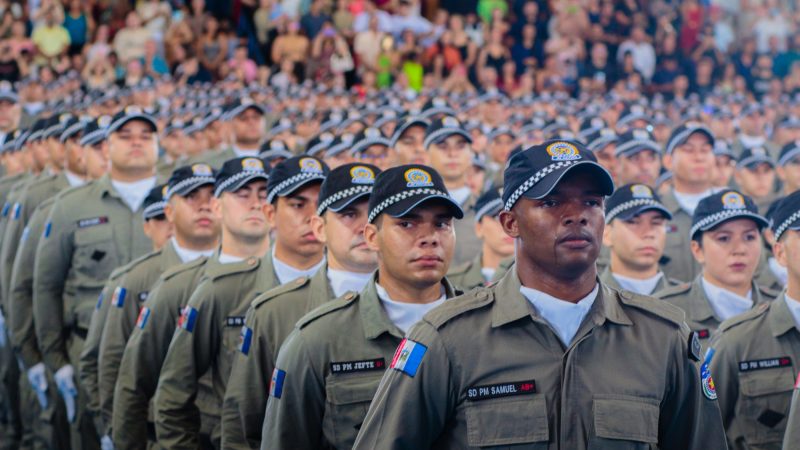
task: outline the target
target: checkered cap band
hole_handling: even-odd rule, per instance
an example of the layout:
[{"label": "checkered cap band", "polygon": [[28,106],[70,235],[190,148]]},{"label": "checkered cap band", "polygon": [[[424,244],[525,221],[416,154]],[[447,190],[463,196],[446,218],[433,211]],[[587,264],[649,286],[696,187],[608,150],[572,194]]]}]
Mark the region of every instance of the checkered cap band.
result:
[{"label": "checkered cap band", "polygon": [[518,187],[511,195],[505,203],[505,209],[509,212],[522,195],[534,186],[546,176],[557,170],[571,166],[579,162],[584,162],[581,160],[577,160],[573,161],[561,161],[551,164],[537,172]]},{"label": "checkered cap band", "polygon": [[370,184],[370,186],[355,186],[335,193],[323,201],[319,206],[317,210],[317,215],[321,215],[325,210],[333,204],[343,199],[355,196],[359,194],[368,194],[372,192],[373,188]]},{"label": "checkered cap band", "polygon": [[431,188],[420,188],[400,192],[386,199],[374,207],[372,211],[370,211],[368,218],[368,223],[372,223],[374,219],[386,209],[399,202],[414,196],[423,195],[427,196],[432,195],[441,196],[446,198],[450,198],[449,194],[440,190]]}]

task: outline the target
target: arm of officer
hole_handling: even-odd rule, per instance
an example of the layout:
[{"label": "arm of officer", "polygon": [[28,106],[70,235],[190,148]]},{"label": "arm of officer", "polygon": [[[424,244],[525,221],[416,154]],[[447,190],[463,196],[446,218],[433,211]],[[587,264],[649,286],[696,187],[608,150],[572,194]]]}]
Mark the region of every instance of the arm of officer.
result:
[{"label": "arm of officer", "polygon": [[738,402],[740,389],[739,382],[739,375],[735,350],[731,347],[730,342],[726,337],[725,332],[717,332],[713,338],[710,347],[711,356],[709,365],[715,384],[717,394],[719,398],[718,402],[721,414],[724,429],[728,431],[736,415],[736,406]]},{"label": "arm of officer", "polygon": [[243,333],[239,351],[235,355],[224,399],[221,421],[222,435],[222,448],[245,449],[258,447],[261,437],[261,432],[268,393],[268,382],[272,373],[264,370],[265,358],[264,333],[261,333],[254,307],[250,307],[246,315],[244,333],[252,333],[249,339]]},{"label": "arm of officer", "polygon": [[201,283],[195,291],[188,303],[181,319],[183,325],[177,328],[170,344],[159,378],[155,399],[156,431],[159,444],[172,449],[197,447],[200,427],[200,414],[195,402],[199,378],[211,366],[211,358],[217,354],[220,341],[219,328],[222,319],[217,318],[213,302],[214,288],[206,283]]},{"label": "arm of officer", "polygon": [[787,427],[784,438],[783,445],[783,449],[789,449],[800,441],[800,375],[796,382],[793,394],[789,418],[787,423]]},{"label": "arm of officer", "polygon": [[667,387],[659,419],[659,443],[661,449],[688,450],[723,450],[727,449],[726,440],[717,402],[710,377],[704,376],[699,366],[699,343],[696,352],[692,352],[690,345],[690,332],[685,324],[672,338],[673,355]]},{"label": "arm of officer", "polygon": [[98,357],[101,338],[110,304],[111,296],[118,283],[118,279],[111,279],[106,284],[101,292],[91,318],[90,325],[79,360],[79,378],[85,389],[88,399],[86,408],[94,414],[96,428],[99,433],[106,429],[106,425],[99,413],[100,409],[98,390]]},{"label": "arm of officer", "polygon": [[25,196],[21,195],[20,203],[15,204],[14,210],[8,220],[0,244],[0,292],[2,295],[5,310],[9,311],[8,295],[10,291],[10,281],[12,273],[14,259],[20,244],[20,239],[23,233],[26,221],[21,212],[15,210],[23,208],[22,198]]},{"label": "arm of officer", "polygon": [[56,371],[70,363],[65,339],[67,329],[71,324],[64,323],[64,306],[63,292],[66,279],[70,271],[74,246],[73,248],[74,223],[68,219],[61,202],[56,202],[51,211],[36,252],[34,268],[33,302],[34,306],[35,328],[40,348],[45,362],[51,370]]},{"label": "arm of officer", "polygon": [[[458,396],[457,390],[451,384],[451,369],[446,351],[436,329],[424,319],[412,328],[398,350],[390,367],[384,375],[354,445],[354,449],[418,449],[431,448],[454,412]],[[402,355],[403,350],[410,350],[410,341],[416,348],[411,353],[421,351],[418,346],[423,348],[419,361],[414,364],[414,358]]]},{"label": "arm of officer", "polygon": [[321,448],[322,422],[325,406],[325,382],[320,368],[316,366],[310,356],[308,345],[300,330],[295,329],[280,348],[274,371],[271,375],[270,390],[263,424],[261,448],[273,450],[281,449],[314,448]]}]

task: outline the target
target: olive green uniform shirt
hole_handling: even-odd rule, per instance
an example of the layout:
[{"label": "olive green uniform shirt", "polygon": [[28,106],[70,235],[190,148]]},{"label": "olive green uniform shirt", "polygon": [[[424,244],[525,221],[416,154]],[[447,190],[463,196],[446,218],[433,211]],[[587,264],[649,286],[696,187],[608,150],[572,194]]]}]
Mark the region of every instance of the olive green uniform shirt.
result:
[{"label": "olive green uniform shirt", "polygon": [[185,163],[188,165],[199,163],[204,163],[213,167],[214,169],[219,170],[226,161],[238,157],[232,148],[230,147],[223,150],[206,152],[206,153],[191,158]]},{"label": "olive green uniform shirt", "polygon": [[477,199],[474,195],[470,194],[470,196],[461,207],[464,212],[464,217],[460,220],[455,220],[453,226],[456,237],[456,246],[452,262],[455,265],[466,263],[470,261],[475,255],[481,252],[482,246],[482,240],[477,237],[475,231],[475,213],[473,207]]},{"label": "olive green uniform shirt", "polygon": [[666,244],[663,255],[661,267],[663,271],[668,277],[685,282],[691,281],[701,272],[702,268],[694,258],[691,252],[691,240],[689,235],[692,224],[692,216],[682,209],[675,198],[674,191],[671,189],[662,196],[662,202],[672,215],[672,219],[667,224],[667,231]]},{"label": "olive green uniform shirt", "polygon": [[[361,428],[354,449],[456,449],[492,447],[558,449],[620,449],[649,448],[695,450],[725,449],[725,438],[716,401],[704,395],[698,366],[699,352],[690,345],[690,331],[683,321],[683,313],[671,305],[626,291],[618,292],[602,285],[591,308],[569,346],[564,344],[521,292],[517,271],[510,271],[497,285],[475,290],[432,311],[407,333],[405,344],[397,353],[393,365],[406,371],[387,369]],[[410,355],[421,356],[415,365]]]},{"label": "olive green uniform shirt", "polygon": [[784,449],[791,449],[793,445],[796,446],[800,441],[800,377],[798,377],[792,397],[791,408],[783,443]]},{"label": "olive green uniform shirt", "polygon": [[773,302],[762,304],[750,311],[724,322],[713,339],[708,357],[715,382],[723,421],[731,450],[781,449],[789,413],[793,386],[798,373],[800,358],[800,333],[782,295]]},{"label": "olive green uniform shirt", "polygon": [[451,268],[447,275],[448,280],[457,288],[463,291],[468,291],[476,287],[485,286],[487,283],[482,271],[482,251],[477,256],[467,263]]},{"label": "olive green uniform shirt", "polygon": [[[215,273],[211,273],[200,284],[190,298],[181,320],[183,325],[177,328],[170,344],[159,378],[155,399],[156,434],[160,445],[170,449],[196,448],[199,436],[198,409],[194,402],[199,378],[207,371],[211,371],[214,394],[220,412],[233,360],[237,351],[245,314],[254,298],[280,284],[274,272],[271,254],[261,258],[252,257],[242,262],[221,265]],[[221,434],[218,426],[211,435],[212,442],[220,442]]]},{"label": "olive green uniform shirt", "polygon": [[245,327],[242,331],[242,344],[234,360],[223,404],[222,421],[222,448],[229,449],[259,448],[262,428],[269,390],[269,385],[279,348],[294,328],[296,322],[310,311],[334,298],[328,279],[327,266],[322,268],[312,277],[302,277],[277,287],[259,296],[252,303],[245,317]]},{"label": "olive green uniform shirt", "polygon": [[[323,448],[350,449],[384,372],[402,339],[403,333],[392,323],[384,310],[376,289],[377,273],[360,293],[351,292],[312,311],[297,322],[296,328],[287,338],[279,351],[273,376],[273,385],[277,373],[284,373],[281,389],[271,388],[262,433],[262,449],[314,449]],[[453,298],[456,291],[448,280],[443,279],[446,298]]]},{"label": "olive green uniform shirt", "polygon": [[[624,289],[619,283],[613,275],[610,269],[610,266],[606,266],[600,273],[599,278],[602,283],[611,288],[619,291]],[[661,276],[650,296],[662,290],[674,286],[684,284],[679,281],[667,278],[662,271]]]},{"label": "olive green uniform shirt", "polygon": [[[29,182],[39,176],[32,176],[19,181],[13,185],[7,197],[7,201],[0,213],[0,250],[4,247],[9,247],[5,243],[5,235],[9,225],[18,220],[21,214],[21,205],[19,202],[24,193]],[[9,307],[8,302],[7,293],[9,281],[2,270],[8,266],[0,266],[0,308],[2,308],[3,312],[7,312]],[[22,232],[14,234],[17,240],[12,244],[16,246],[18,242]]]}]

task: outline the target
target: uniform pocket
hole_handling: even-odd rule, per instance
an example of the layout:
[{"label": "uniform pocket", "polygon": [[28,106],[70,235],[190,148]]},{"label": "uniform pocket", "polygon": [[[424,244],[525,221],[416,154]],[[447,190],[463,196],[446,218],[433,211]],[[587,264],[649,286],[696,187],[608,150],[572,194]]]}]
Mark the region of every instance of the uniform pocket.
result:
[{"label": "uniform pocket", "polygon": [[593,401],[594,436],[590,440],[589,449],[593,450],[616,449],[646,449],[653,448],[658,442],[658,428],[660,411],[659,406],[659,401],[655,399],[635,396],[618,395],[599,396],[595,395]]},{"label": "uniform pocket", "polygon": [[774,443],[780,446],[786,426],[791,400],[794,379],[792,369],[784,368],[744,373],[740,375],[740,410],[737,414],[740,418],[739,422],[746,440],[748,444],[759,445]]},{"label": "uniform pocket", "polygon": [[547,449],[549,437],[549,430],[546,399],[542,396],[527,396],[523,398],[511,399],[507,398],[475,401],[468,401],[465,409],[468,445],[476,447],[498,449],[513,445],[515,449]]},{"label": "uniform pocket", "polygon": [[73,266],[78,276],[82,277],[80,281],[81,287],[89,286],[102,288],[103,284],[112,272],[119,264],[112,228],[109,224],[76,230],[74,235],[75,251],[73,258]]},{"label": "uniform pocket", "polygon": [[383,375],[383,370],[366,375],[359,374],[335,375],[329,376],[326,386],[326,409],[323,421],[323,431],[334,448],[352,448],[353,444]]}]

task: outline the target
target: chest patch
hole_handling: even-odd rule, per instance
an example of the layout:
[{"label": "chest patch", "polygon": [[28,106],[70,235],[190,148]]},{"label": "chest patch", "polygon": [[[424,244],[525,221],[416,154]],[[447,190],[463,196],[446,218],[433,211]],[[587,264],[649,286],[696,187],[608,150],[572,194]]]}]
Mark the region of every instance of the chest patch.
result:
[{"label": "chest patch", "polygon": [[792,366],[791,358],[784,356],[785,357],[772,358],[756,360],[744,361],[739,362],[739,372],[747,372],[759,370],[773,369],[777,368],[788,367]]},{"label": "chest patch", "polygon": [[474,401],[513,396],[534,394],[536,390],[535,380],[528,380],[526,381],[521,381],[486,385],[471,387],[467,389],[467,400]]},{"label": "chest patch", "polygon": [[99,225],[106,224],[110,221],[106,215],[98,217],[82,219],[77,222],[77,225],[79,229],[87,228]]},{"label": "chest patch", "polygon": [[331,374],[344,374],[364,372],[383,370],[385,369],[385,362],[384,358],[379,358],[375,359],[340,362],[334,362],[330,363]]}]

